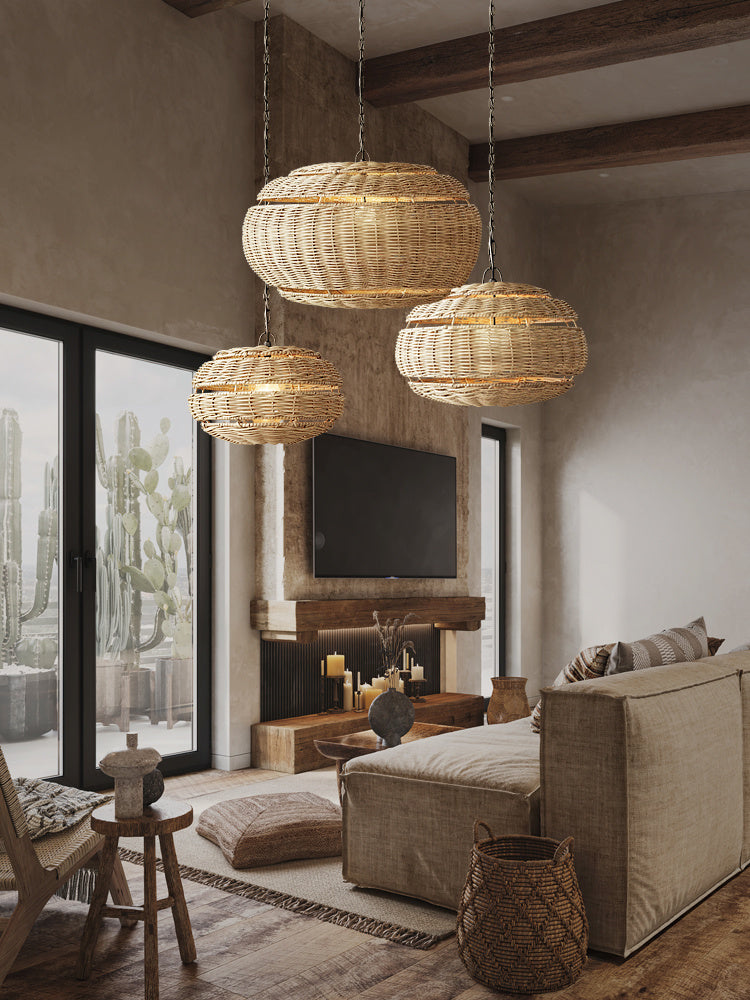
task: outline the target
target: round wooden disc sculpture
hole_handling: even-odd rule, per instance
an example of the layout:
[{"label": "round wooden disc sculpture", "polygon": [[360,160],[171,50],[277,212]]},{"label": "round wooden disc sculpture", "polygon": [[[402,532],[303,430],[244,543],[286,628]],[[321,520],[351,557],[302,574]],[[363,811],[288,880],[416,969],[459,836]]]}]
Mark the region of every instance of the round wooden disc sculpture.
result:
[{"label": "round wooden disc sculpture", "polygon": [[271,181],[260,192],[257,205],[248,209],[243,226],[243,248],[249,265],[268,285],[275,286],[284,298],[301,303],[348,308],[404,308],[435,300],[467,280],[477,258],[481,236],[481,219],[475,206],[470,203],[468,192],[459,181],[428,166],[400,163],[336,162],[304,166]]},{"label": "round wooden disc sculpture", "polygon": [[198,369],[193,378],[193,391],[189,399],[190,412],[207,433],[223,440],[238,444],[266,444],[293,443],[314,437],[330,429],[343,410],[342,379],[335,367],[316,352],[303,348],[261,345],[256,347],[244,347],[221,351]]},{"label": "round wooden disc sculpture", "polygon": [[575,376],[584,370],[587,359],[587,346],[584,333],[577,324],[577,315],[566,302],[554,298],[544,289],[524,284],[491,281],[456,288],[444,299],[412,310],[407,317],[407,326],[399,332],[396,348],[396,364],[415,393],[428,398],[459,405],[508,406],[544,401],[565,393],[573,386]]}]

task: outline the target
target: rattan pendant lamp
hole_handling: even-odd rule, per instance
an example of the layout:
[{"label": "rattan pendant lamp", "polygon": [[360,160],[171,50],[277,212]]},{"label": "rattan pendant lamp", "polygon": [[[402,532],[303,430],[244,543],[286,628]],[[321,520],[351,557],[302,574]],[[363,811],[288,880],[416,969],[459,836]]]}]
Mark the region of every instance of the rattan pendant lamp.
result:
[{"label": "rattan pendant lamp", "polygon": [[358,72],[359,116],[359,150],[354,162],[321,163],[301,167],[263,187],[256,205],[247,210],[242,241],[248,263],[265,282],[277,288],[282,297],[297,302],[339,308],[407,308],[442,297],[454,286],[467,280],[477,259],[481,238],[481,222],[477,208],[470,203],[468,190],[457,180],[425,165],[371,162],[366,151],[363,91],[364,42],[364,0],[359,0],[359,49]]},{"label": "rattan pendant lamp", "polygon": [[489,6],[489,264],[481,283],[460,286],[440,301],[416,307],[407,315],[406,327],[399,332],[396,348],[396,365],[414,392],[424,397],[458,405],[507,406],[544,401],[565,393],[574,385],[574,377],[584,370],[588,356],[585,335],[577,324],[577,315],[566,302],[553,298],[548,291],[531,285],[504,282],[495,264],[494,211],[494,1]]},{"label": "rattan pendant lamp", "polygon": [[[334,366],[315,351],[303,348],[273,345],[270,330],[269,288],[266,283],[263,290],[264,320],[263,343],[255,347],[241,347],[221,351],[198,369],[193,378],[189,407],[192,415],[206,432],[217,438],[236,444],[290,444],[320,435],[330,429],[343,410],[342,378]],[[264,182],[269,182],[269,128],[270,120],[268,96],[269,46],[268,33],[269,5],[267,0],[264,5]]]}]

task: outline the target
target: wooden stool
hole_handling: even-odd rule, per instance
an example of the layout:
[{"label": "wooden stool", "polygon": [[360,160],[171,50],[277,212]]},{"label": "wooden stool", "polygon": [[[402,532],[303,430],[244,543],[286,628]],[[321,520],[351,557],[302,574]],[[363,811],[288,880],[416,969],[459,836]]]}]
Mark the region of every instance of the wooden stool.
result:
[{"label": "wooden stool", "polygon": [[[157,918],[158,910],[172,908],[181,960],[186,965],[196,960],[196,953],[189,917],[179,872],[172,834],[176,831],[191,826],[194,812],[189,804],[161,798],[138,818],[115,819],[113,802],[96,809],[91,815],[91,828],[105,837],[96,885],[83,933],[76,970],[77,979],[87,979],[90,975],[93,955],[99,932],[102,916],[114,916],[144,921],[145,1000],[159,1000]],[[144,906],[106,906],[106,901],[120,837],[144,837]],[[169,895],[163,899],[157,899],[155,839],[158,835],[160,842],[164,869]]]}]

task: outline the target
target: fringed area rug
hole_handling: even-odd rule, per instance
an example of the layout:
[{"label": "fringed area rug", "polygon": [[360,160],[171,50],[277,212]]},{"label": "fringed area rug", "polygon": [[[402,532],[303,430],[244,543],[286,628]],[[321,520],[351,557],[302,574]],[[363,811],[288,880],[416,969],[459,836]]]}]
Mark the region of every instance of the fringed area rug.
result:
[{"label": "fringed area rug", "polygon": [[[335,777],[314,771],[314,774],[291,776],[225,792],[198,797],[192,801],[195,815],[193,828],[175,833],[174,840],[181,876],[186,879],[421,950],[427,950],[456,932],[456,913],[411,899],[369,889],[362,889],[343,882],[340,857],[296,861],[247,870],[235,870],[226,860],[218,847],[195,832],[195,823],[201,811],[216,801],[304,788],[335,799]],[[120,842],[120,856],[124,860],[139,864],[143,863],[142,840],[122,838]]]}]

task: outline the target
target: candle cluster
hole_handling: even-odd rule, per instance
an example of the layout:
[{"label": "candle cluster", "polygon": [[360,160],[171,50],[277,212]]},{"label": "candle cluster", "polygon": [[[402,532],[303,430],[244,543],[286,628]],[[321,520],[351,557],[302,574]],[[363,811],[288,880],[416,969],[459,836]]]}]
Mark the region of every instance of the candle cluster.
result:
[{"label": "candle cluster", "polygon": [[342,707],[344,711],[368,711],[372,703],[378,695],[391,688],[404,693],[406,684],[411,680],[424,681],[424,669],[404,649],[401,669],[394,667],[383,676],[374,677],[370,683],[361,683],[361,673],[357,673],[356,690],[353,683],[353,672],[346,669],[344,655],[335,652],[326,656],[321,662],[321,677],[339,682],[343,681],[342,688]]}]

